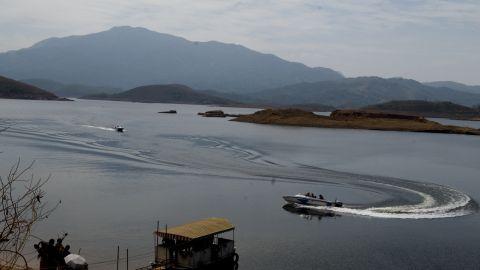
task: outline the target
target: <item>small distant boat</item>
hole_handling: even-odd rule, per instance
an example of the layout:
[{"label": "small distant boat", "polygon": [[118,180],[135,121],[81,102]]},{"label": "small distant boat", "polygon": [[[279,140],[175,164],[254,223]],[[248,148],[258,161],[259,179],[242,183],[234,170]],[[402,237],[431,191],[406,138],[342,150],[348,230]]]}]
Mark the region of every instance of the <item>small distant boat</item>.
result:
[{"label": "small distant boat", "polygon": [[121,125],[118,125],[114,126],[114,129],[118,132],[119,132],[123,133],[124,131],[124,127],[120,126]]},{"label": "small distant boat", "polygon": [[161,111],[157,113],[171,114],[175,114],[178,112],[175,110],[170,110],[166,111]]},{"label": "small distant boat", "polygon": [[321,206],[338,207],[342,207],[343,203],[339,201],[335,200],[336,201],[329,201],[324,199],[322,195],[316,196],[311,193],[308,193],[304,194],[299,194],[292,196],[283,196],[284,200],[290,203],[300,204],[300,205]]}]

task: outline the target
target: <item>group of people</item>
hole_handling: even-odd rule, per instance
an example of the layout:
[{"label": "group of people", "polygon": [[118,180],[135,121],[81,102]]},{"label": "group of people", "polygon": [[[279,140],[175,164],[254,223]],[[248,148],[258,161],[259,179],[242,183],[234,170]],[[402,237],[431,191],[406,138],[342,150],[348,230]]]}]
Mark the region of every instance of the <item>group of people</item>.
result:
[{"label": "group of people", "polygon": [[[305,196],[313,198],[317,198],[317,196],[314,195],[316,194],[309,192],[308,191],[305,195]],[[318,199],[322,199],[322,200],[324,199],[323,195],[319,194],[318,196]]]},{"label": "group of people", "polygon": [[66,266],[64,258],[70,254],[70,245],[63,246],[64,237],[57,239],[56,244],[54,239],[50,239],[49,242],[42,241],[34,245],[34,247],[38,253],[38,257],[40,260],[40,270],[61,270],[66,269]]}]

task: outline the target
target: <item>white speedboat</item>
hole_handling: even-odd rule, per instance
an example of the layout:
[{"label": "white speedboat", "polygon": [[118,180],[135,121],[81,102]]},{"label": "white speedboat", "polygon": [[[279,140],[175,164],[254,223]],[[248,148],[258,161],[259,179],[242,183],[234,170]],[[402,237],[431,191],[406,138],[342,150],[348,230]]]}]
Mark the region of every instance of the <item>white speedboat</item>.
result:
[{"label": "white speedboat", "polygon": [[124,127],[120,126],[121,125],[118,125],[114,126],[114,129],[118,132],[124,132]]},{"label": "white speedboat", "polygon": [[299,194],[292,196],[283,196],[284,200],[288,202],[288,203],[292,203],[301,205],[320,206],[342,207],[343,203],[339,201],[335,200],[336,201],[329,201],[324,199],[322,195],[320,195],[317,197],[312,194],[308,193],[306,194]]}]

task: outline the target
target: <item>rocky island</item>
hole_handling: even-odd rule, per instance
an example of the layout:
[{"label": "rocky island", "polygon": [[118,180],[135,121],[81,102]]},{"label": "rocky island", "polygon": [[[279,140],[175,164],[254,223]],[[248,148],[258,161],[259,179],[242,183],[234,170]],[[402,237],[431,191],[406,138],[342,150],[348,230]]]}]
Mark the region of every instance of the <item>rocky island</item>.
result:
[{"label": "rocky island", "polygon": [[309,127],[334,128],[363,129],[374,130],[419,132],[440,133],[475,135],[480,135],[480,130],[473,128],[445,125],[416,116],[357,110],[338,110],[334,111],[328,116],[317,115],[313,113],[297,109],[282,109],[278,110],[270,109],[266,109],[247,115],[240,116],[231,120],[233,121],[263,124],[285,125]]}]

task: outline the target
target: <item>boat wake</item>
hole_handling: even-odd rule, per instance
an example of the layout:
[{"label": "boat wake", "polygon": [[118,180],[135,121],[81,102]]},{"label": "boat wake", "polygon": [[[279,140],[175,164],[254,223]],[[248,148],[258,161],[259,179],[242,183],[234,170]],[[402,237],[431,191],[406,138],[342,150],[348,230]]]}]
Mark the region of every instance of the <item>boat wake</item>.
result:
[{"label": "boat wake", "polygon": [[[113,162],[125,162],[124,166],[137,166],[140,168],[148,169],[153,168],[165,171],[167,170],[175,172],[184,165],[152,157],[143,151],[127,148],[122,148],[118,146],[112,141],[95,138],[78,137],[68,133],[64,133],[56,131],[44,131],[30,128],[12,127],[7,130],[3,136],[26,140],[30,141],[30,146],[36,146],[36,147],[60,150],[71,153],[73,152],[92,155],[99,157],[103,157]],[[116,129],[110,128],[82,125],[82,126],[114,131]]]},{"label": "boat wake", "polygon": [[259,164],[263,165],[282,166],[281,162],[273,159],[260,152],[239,144],[219,138],[215,137],[186,136],[175,135],[177,136],[160,136],[165,138],[172,139],[188,141],[193,143],[195,147],[198,147],[210,149],[214,149],[226,152],[231,153],[234,158],[244,160],[248,162]]},{"label": "boat wake", "polygon": [[89,128],[93,128],[102,130],[111,131],[115,131],[115,129],[113,128],[98,126],[85,125],[81,125],[81,126]]},{"label": "boat wake", "polygon": [[405,191],[417,194],[421,197],[421,202],[414,204],[407,204],[378,207],[370,207],[352,206],[346,205],[342,207],[313,206],[297,205],[297,207],[323,212],[333,212],[339,214],[346,214],[371,217],[376,218],[403,219],[433,219],[458,217],[472,214],[477,211],[478,207],[475,201],[467,195],[456,190],[448,187],[437,185],[431,185],[432,192],[440,196],[434,196],[430,194],[416,190],[400,187],[396,187]]},{"label": "boat wake", "polygon": [[[258,181],[274,181],[294,183],[307,183],[337,189],[334,194],[338,192],[343,192],[344,207],[306,206],[297,206],[318,211],[328,211],[343,215],[353,215],[380,218],[413,219],[432,219],[458,217],[475,213],[478,209],[477,203],[466,194],[446,186],[403,179],[348,173],[330,170],[283,161],[265,154],[258,150],[253,150],[239,143],[212,137],[190,136],[161,136],[169,139],[182,140],[192,142],[194,147],[205,148],[230,153],[232,159],[210,155],[212,159],[204,159],[205,152],[189,152],[189,155],[163,155],[137,150],[131,147],[121,147],[107,138],[83,137],[65,132],[44,131],[33,128],[24,128],[15,126],[8,129],[2,136],[28,140],[30,146],[35,146],[51,150],[60,150],[70,153],[74,152],[97,157],[105,160],[102,166],[106,167],[107,161],[112,164],[112,169],[125,168],[137,168],[170,174],[199,175],[224,179],[236,179]],[[375,202],[355,204],[347,202],[352,193],[362,194],[361,198],[373,198]],[[86,127],[112,131],[112,128],[82,125]]]}]

